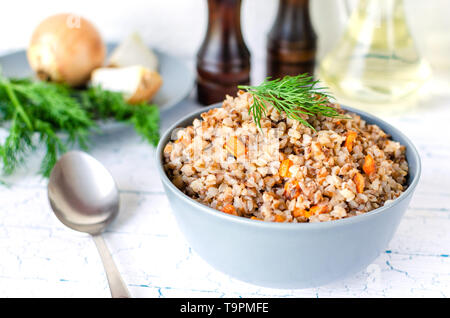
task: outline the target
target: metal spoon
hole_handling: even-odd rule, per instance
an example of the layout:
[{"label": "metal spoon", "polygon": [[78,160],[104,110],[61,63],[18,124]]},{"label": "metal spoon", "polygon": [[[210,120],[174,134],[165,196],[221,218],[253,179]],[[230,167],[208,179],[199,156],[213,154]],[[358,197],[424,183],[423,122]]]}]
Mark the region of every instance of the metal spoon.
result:
[{"label": "metal spoon", "polygon": [[106,273],[112,297],[126,298],[130,297],[129,293],[101,235],[105,228],[116,216],[119,210],[119,193],[114,180],[105,167],[99,162],[88,154],[77,151],[71,151],[62,156],[55,165],[51,173],[48,185],[48,196],[52,209],[59,220],[67,226],[75,230],[91,234],[101,257]]}]

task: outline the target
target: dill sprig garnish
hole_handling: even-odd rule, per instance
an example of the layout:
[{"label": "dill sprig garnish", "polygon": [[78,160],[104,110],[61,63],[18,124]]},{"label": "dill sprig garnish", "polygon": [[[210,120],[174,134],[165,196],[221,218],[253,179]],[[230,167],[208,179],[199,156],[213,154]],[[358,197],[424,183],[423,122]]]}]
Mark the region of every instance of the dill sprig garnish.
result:
[{"label": "dill sprig garnish", "polygon": [[63,84],[35,81],[28,79],[7,79],[0,74],[0,123],[7,123],[8,134],[4,142],[0,146],[0,160],[3,164],[2,169],[5,174],[10,174],[31,155],[38,145],[44,146],[45,154],[40,167],[40,173],[47,178],[58,158],[70,148],[76,144],[86,151],[89,145],[89,135],[98,128],[97,119],[112,119],[130,124],[135,128],[136,132],[155,147],[159,139],[159,111],[157,106],[144,103],[137,105],[130,105],[125,102],[121,93],[107,91],[97,87],[90,87],[84,90],[75,90]]},{"label": "dill sprig garnish", "polygon": [[249,113],[251,113],[254,121],[259,128],[261,128],[260,121],[267,113],[267,104],[271,105],[281,113],[284,112],[288,118],[294,119],[315,130],[310,123],[300,116],[301,114],[314,115],[320,115],[330,117],[345,117],[328,104],[331,97],[325,90],[325,88],[318,86],[319,81],[305,73],[295,76],[285,76],[284,78],[271,80],[269,77],[264,82],[258,86],[251,86],[241,85],[237,87],[248,92],[253,96],[253,102],[250,106]]}]

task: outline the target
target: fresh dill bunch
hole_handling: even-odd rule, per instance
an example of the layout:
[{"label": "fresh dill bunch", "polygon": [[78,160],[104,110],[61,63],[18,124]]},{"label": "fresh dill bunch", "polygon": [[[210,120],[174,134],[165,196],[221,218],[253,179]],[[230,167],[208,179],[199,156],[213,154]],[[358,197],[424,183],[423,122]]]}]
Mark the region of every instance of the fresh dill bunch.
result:
[{"label": "fresh dill bunch", "polygon": [[[53,167],[56,163],[60,155],[64,154],[67,150],[67,144],[62,141],[57,135],[52,126],[47,122],[36,119],[35,124],[36,130],[39,135],[39,142],[45,146],[46,152],[40,166],[40,172],[44,177],[49,177]],[[76,136],[78,135],[71,132]]]},{"label": "fresh dill bunch", "polygon": [[270,104],[281,113],[284,112],[288,118],[294,119],[315,130],[310,123],[301,117],[302,114],[313,115],[321,115],[329,117],[337,117],[341,118],[345,117],[334,108],[329,105],[330,95],[324,91],[325,88],[318,86],[319,82],[312,77],[305,73],[295,76],[286,76],[281,79],[274,79],[266,78],[264,82],[258,86],[251,86],[241,85],[237,87],[248,92],[253,96],[253,102],[249,110],[257,126],[261,129],[260,120],[267,115],[267,108],[266,104]]},{"label": "fresh dill bunch", "polygon": [[159,137],[159,108],[155,105],[150,105],[146,103],[142,103],[135,105],[131,105],[125,102],[122,94],[117,92],[106,91],[97,86],[93,86],[84,91],[79,91],[77,98],[81,101],[82,107],[92,114],[94,119],[106,119],[113,118],[118,121],[124,122],[132,125],[137,133],[154,146],[158,145]]},{"label": "fresh dill bunch", "polygon": [[156,146],[159,140],[159,110],[156,106],[143,103],[139,105],[130,105],[125,102],[121,93],[106,91],[94,86],[84,90],[75,90],[63,84],[37,81],[29,79],[7,79],[0,74],[0,123],[5,123],[9,129],[9,133],[4,142],[0,147],[0,158],[3,163],[3,173],[12,174],[18,166],[22,164],[38,145],[43,145],[46,151],[39,170],[44,177],[48,177],[58,158],[72,146],[78,144],[83,150],[87,150],[89,145],[88,138],[93,129],[98,129],[98,125],[95,120],[102,119],[112,119],[133,125],[136,131],[151,144]]},{"label": "fresh dill bunch", "polygon": [[[87,149],[87,138],[89,131],[95,124],[88,114],[82,109],[78,102],[71,97],[71,89],[62,84],[42,82],[35,82],[29,79],[7,79],[0,76],[0,112],[2,121],[10,123],[9,133],[3,145],[0,146],[0,155],[3,162],[3,171],[7,174],[11,174],[18,166],[24,162],[29,153],[35,149],[38,144],[43,144],[47,150],[40,166],[40,173],[47,178],[60,155],[67,151],[67,146],[78,143],[83,149]],[[66,133],[68,141],[63,141],[57,133]],[[37,134],[38,143],[34,142],[33,135]]]},{"label": "fresh dill bunch", "polygon": [[157,146],[160,138],[159,133],[159,121],[160,119],[159,114],[159,110],[156,106],[140,105],[136,105],[132,116],[127,120],[134,125],[135,131],[155,147]]},{"label": "fresh dill bunch", "polygon": [[3,145],[1,145],[0,149],[0,153],[1,159],[3,163],[3,170],[6,175],[10,174],[14,171],[16,167],[23,163],[25,159],[28,152],[34,149],[32,139],[33,135],[33,131],[27,129],[26,125],[16,112],[12,117],[10,126],[9,130],[9,134],[6,138]]}]

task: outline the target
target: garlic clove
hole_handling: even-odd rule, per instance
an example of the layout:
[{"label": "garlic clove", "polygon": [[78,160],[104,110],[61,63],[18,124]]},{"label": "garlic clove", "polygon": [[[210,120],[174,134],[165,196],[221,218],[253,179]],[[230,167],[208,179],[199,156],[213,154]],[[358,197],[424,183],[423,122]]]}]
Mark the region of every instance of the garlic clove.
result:
[{"label": "garlic clove", "polygon": [[158,59],[154,52],[145,45],[138,33],[133,33],[121,43],[118,47],[114,49],[109,58],[108,62],[108,66],[117,67],[123,67],[135,65],[141,65],[147,68],[152,71],[157,71],[158,67]]},{"label": "garlic clove", "polygon": [[111,68],[99,68],[93,71],[91,78],[91,85],[98,86],[105,90],[123,93],[125,100],[131,104],[137,104],[141,102],[146,102],[152,99],[162,85],[162,77],[156,72],[139,65],[134,66]]}]

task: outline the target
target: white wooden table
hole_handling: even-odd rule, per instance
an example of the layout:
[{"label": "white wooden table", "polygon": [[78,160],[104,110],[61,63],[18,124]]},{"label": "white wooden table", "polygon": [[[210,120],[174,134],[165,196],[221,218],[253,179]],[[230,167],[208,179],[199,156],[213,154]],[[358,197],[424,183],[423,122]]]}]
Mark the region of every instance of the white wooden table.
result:
[{"label": "white wooden table", "polygon": [[[157,173],[154,160],[155,150],[143,141],[129,128],[119,128],[93,137],[91,154],[106,165],[116,179],[121,192],[122,208],[118,218],[108,229],[104,237],[133,297],[436,297],[450,297],[450,86],[449,76],[438,76],[432,81],[431,92],[420,103],[419,108],[399,116],[384,118],[400,129],[414,141],[421,155],[423,167],[422,178],[410,206],[389,246],[367,269],[347,279],[318,288],[299,290],[283,290],[263,288],[238,281],[213,269],[191,249],[177,228]],[[36,176],[42,150],[27,166],[11,177],[1,177],[10,187],[0,186],[0,297],[110,297],[109,289],[102,265],[93,241],[89,236],[69,229],[62,225],[51,212],[47,199],[46,181]],[[178,118],[199,108],[193,96],[162,115],[162,131]],[[0,138],[6,133],[0,130]]]}]

